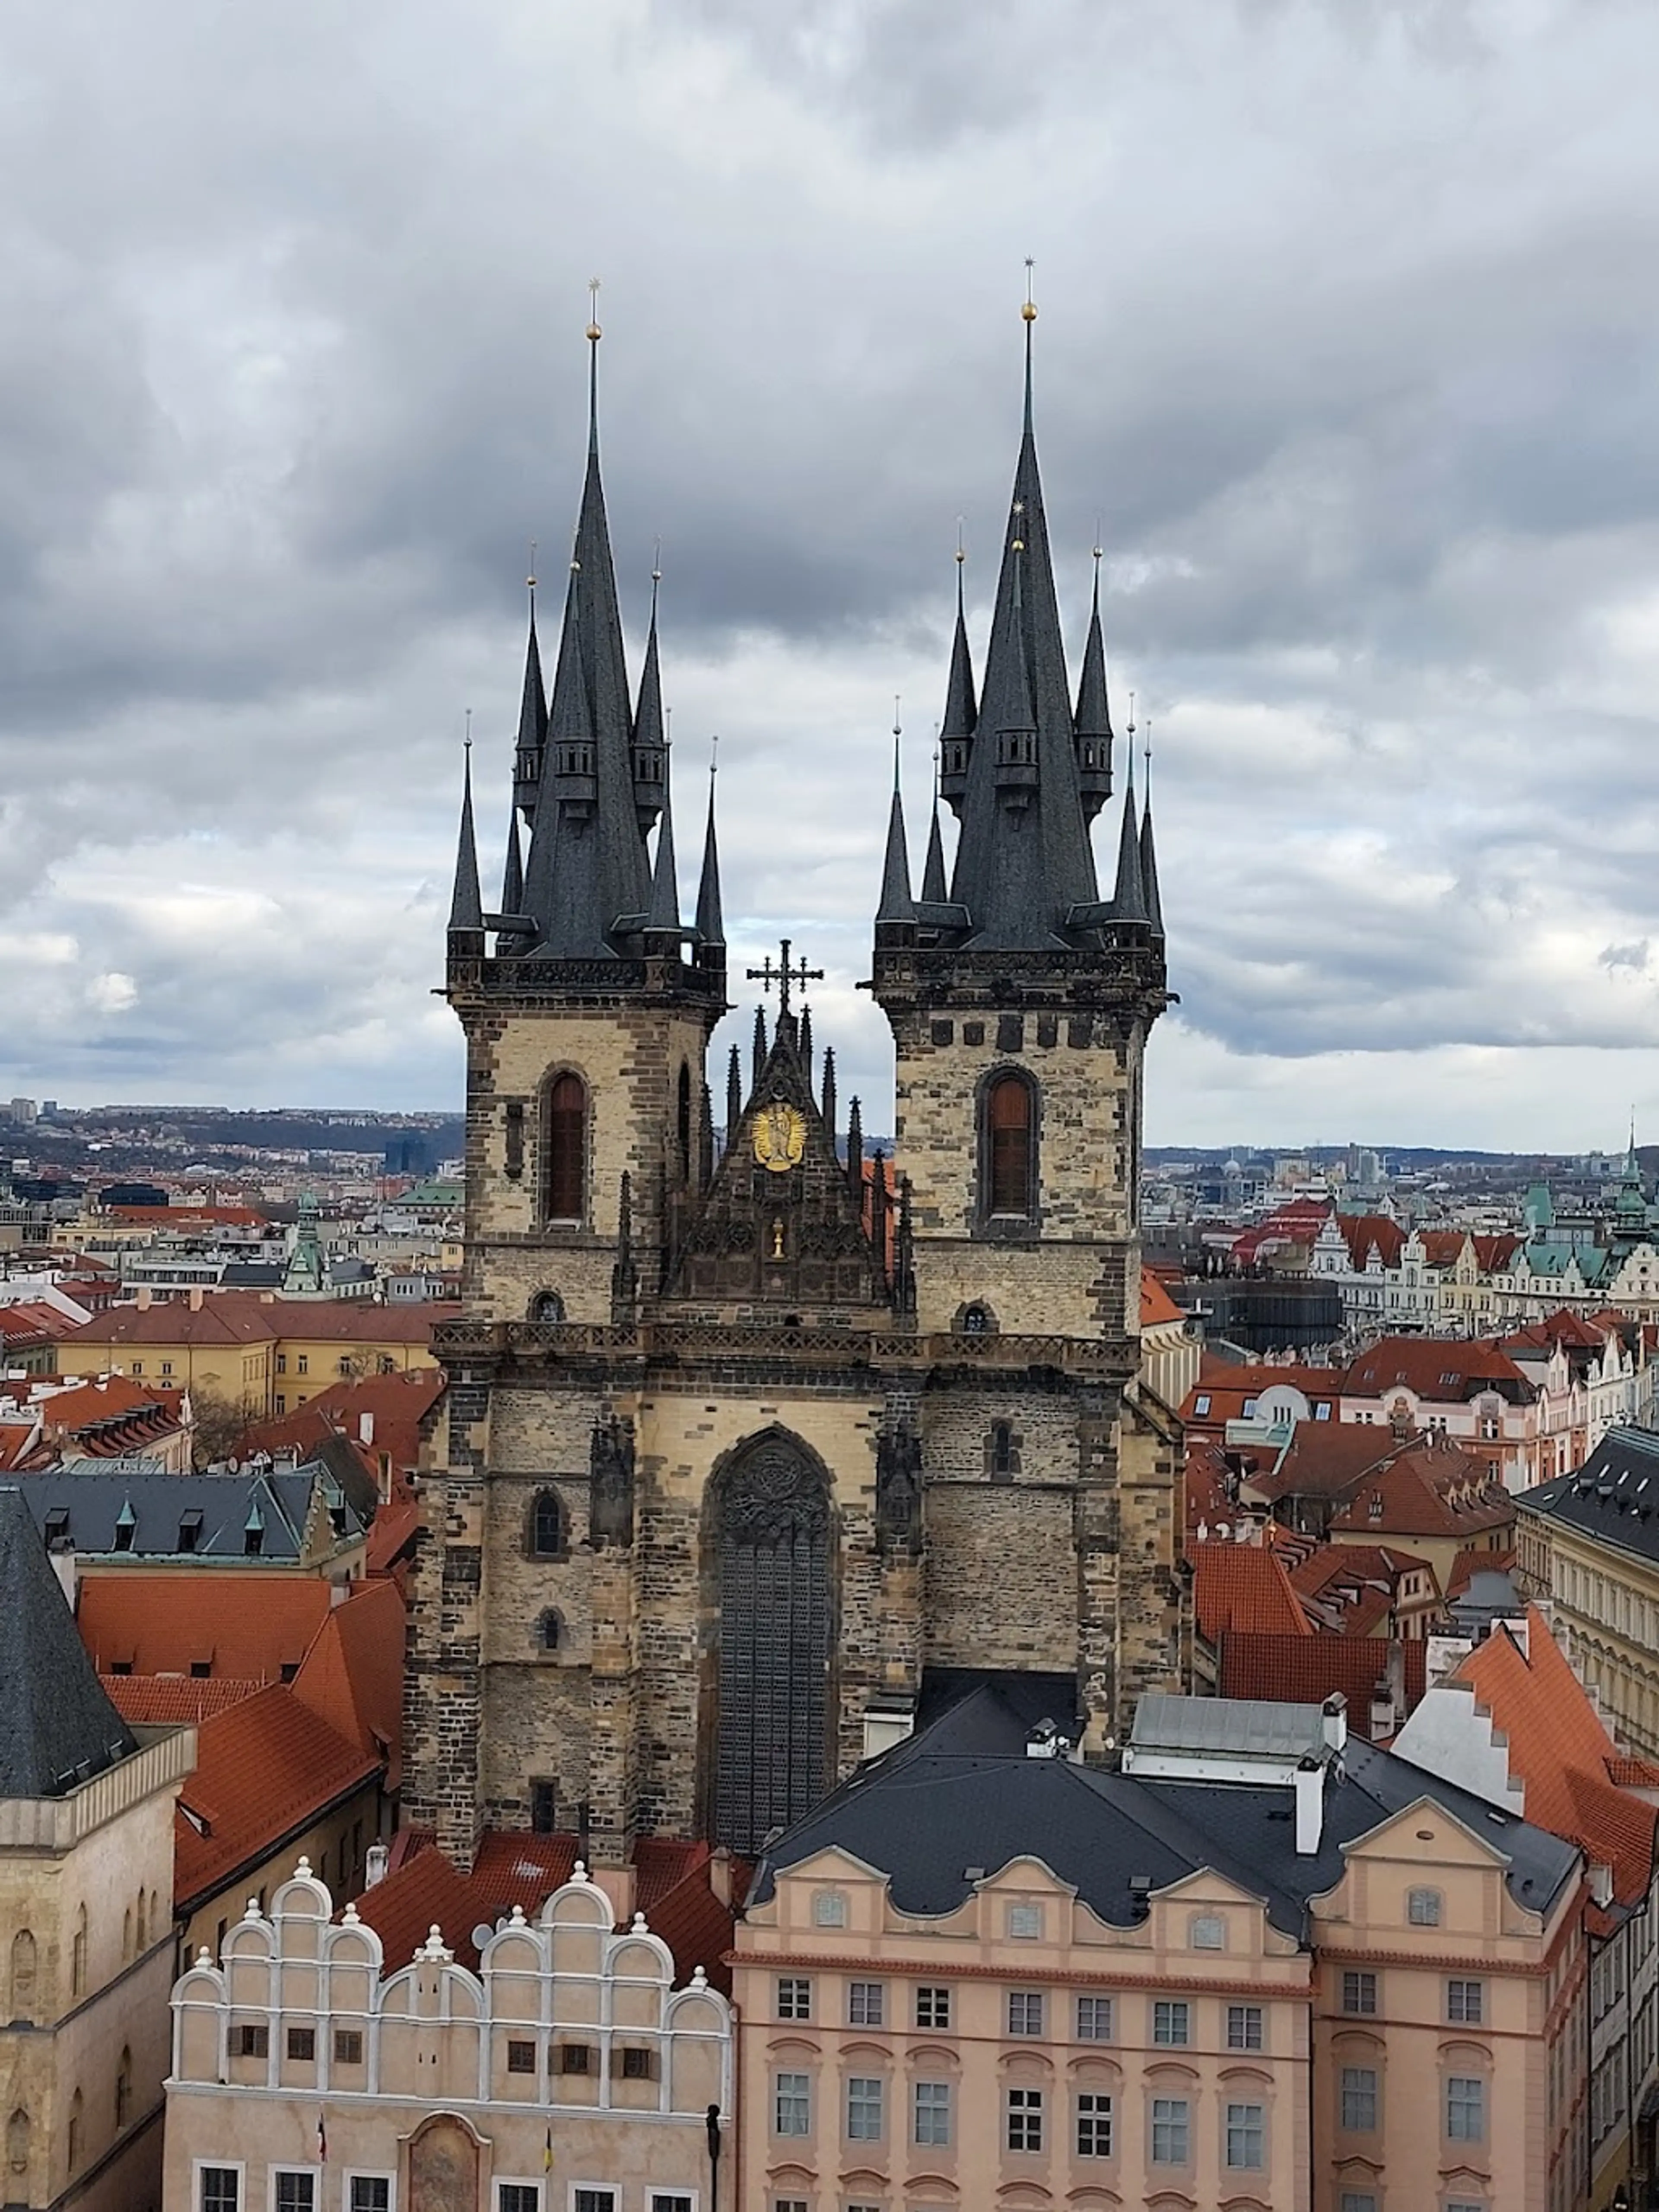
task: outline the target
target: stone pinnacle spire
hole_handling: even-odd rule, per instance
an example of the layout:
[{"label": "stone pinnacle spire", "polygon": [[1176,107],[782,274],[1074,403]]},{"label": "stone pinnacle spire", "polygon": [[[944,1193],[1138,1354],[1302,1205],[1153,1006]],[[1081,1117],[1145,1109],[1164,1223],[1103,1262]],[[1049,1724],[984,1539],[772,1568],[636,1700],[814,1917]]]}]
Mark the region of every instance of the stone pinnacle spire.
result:
[{"label": "stone pinnacle spire", "polygon": [[1147,717],[1145,726],[1146,785],[1139,835],[1139,860],[1143,897],[1152,937],[1162,939],[1164,935],[1156,858],[1152,818],[1151,717]]},{"label": "stone pinnacle spire", "polygon": [[464,785],[452,903],[448,924],[449,932],[483,932],[483,921],[477,855],[471,773],[471,741],[469,738],[465,749]]},{"label": "stone pinnacle spire", "polygon": [[877,923],[913,923],[916,915],[912,894],[907,841],[899,778],[899,731],[895,726],[894,775],[880,900],[876,918]]},{"label": "stone pinnacle spire", "polygon": [[648,930],[672,933],[677,940],[681,929],[672,802],[672,759],[667,763],[661,788],[661,807],[647,922]]},{"label": "stone pinnacle spire", "polygon": [[724,933],[715,818],[716,762],[711,757],[704,845],[696,909],[696,926],[702,945],[724,945]]},{"label": "stone pinnacle spire", "polygon": [[1120,842],[1113,903],[1113,918],[1117,921],[1146,924],[1148,915],[1142,878],[1133,758],[1131,752],[1121,824]]}]

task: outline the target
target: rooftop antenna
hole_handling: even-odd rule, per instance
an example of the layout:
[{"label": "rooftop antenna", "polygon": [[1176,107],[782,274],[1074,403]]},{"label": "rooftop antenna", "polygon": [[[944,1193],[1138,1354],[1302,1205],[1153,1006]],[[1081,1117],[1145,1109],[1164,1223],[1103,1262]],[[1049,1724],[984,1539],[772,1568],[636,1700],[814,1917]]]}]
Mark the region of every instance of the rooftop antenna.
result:
[{"label": "rooftop antenna", "polygon": [[1026,296],[1022,310],[1022,317],[1025,325],[1025,357],[1024,429],[1030,434],[1033,427],[1032,393],[1032,328],[1037,315],[1037,310],[1032,295],[1034,258],[1027,255],[1024,263],[1026,276]]},{"label": "rooftop antenna", "polygon": [[589,279],[590,313],[586,332],[590,346],[590,453],[597,453],[597,349],[603,331],[598,319],[598,301],[602,281],[596,276]]}]

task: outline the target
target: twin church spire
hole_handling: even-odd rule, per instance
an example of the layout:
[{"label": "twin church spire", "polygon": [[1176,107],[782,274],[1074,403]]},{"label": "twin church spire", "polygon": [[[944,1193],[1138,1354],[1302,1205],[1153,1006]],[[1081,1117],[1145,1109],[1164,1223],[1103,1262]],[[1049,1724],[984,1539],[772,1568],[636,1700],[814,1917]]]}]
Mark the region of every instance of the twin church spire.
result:
[{"label": "twin church spire", "polygon": [[[550,695],[544,691],[532,574],[530,618],[500,914],[470,926],[495,929],[496,956],[609,961],[645,948],[673,954],[689,940],[697,965],[724,967],[724,949],[712,795],[695,926],[682,925],[675,859],[669,750],[662,699],[657,603],[660,571],[653,569],[650,623],[637,692],[630,690],[599,460],[597,400],[598,323],[590,323],[588,450]],[[477,903],[460,892],[471,841],[469,772],[454,911],[470,913]],[[653,827],[657,830],[654,860],[647,847]]]},{"label": "twin church spire", "polygon": [[957,607],[939,743],[939,793],[961,823],[948,892],[936,801],[920,902],[911,898],[901,800],[894,792],[878,925],[914,921],[939,941],[968,949],[1081,949],[1100,944],[1102,930],[1162,935],[1150,807],[1137,814],[1132,763],[1124,802],[1118,871],[1110,899],[1100,897],[1089,828],[1110,794],[1113,746],[1099,598],[1099,548],[1091,613],[1074,707],[1069,686],[1034,429],[1031,383],[1032,303],[1027,301],[1024,417],[981,695],[976,701],[958,552]]}]

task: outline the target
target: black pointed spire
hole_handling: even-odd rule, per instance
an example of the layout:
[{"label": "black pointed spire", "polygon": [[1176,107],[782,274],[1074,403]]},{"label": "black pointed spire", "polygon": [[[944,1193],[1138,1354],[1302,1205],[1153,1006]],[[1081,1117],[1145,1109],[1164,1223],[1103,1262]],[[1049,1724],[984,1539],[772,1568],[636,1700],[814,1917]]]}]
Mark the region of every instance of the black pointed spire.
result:
[{"label": "black pointed spire", "polygon": [[715,817],[716,764],[711,759],[705,837],[696,912],[696,926],[702,945],[725,947]]},{"label": "black pointed spire", "polygon": [[809,1089],[812,1081],[813,1050],[811,1006],[803,1006],[798,1025],[797,1050],[805,1073]]},{"label": "black pointed spire", "polygon": [[1139,858],[1143,898],[1152,937],[1161,940],[1164,936],[1155,850],[1152,801],[1151,717],[1146,722],[1146,786],[1139,835]]},{"label": "black pointed spire", "polygon": [[969,762],[978,719],[970,651],[966,628],[963,580],[965,554],[959,543],[957,554],[957,611],[944,719],[939,732],[941,753],[940,793],[957,813],[967,787]]},{"label": "black pointed spire", "polygon": [[876,920],[878,924],[915,924],[915,912],[911,887],[907,839],[899,778],[898,731],[895,730],[893,784],[880,898]]},{"label": "black pointed spire", "polygon": [[635,808],[631,762],[633,720],[599,462],[597,427],[597,350],[600,326],[590,322],[589,447],[565,613],[549,713],[548,757],[526,872],[526,904],[538,926],[538,950],[562,957],[611,957],[617,921],[643,915],[649,899],[649,873]]},{"label": "black pointed spire", "polygon": [[658,635],[658,598],[661,571],[653,566],[648,634],[633,726],[631,762],[636,815],[641,836],[647,834],[665,803],[668,757],[662,702]]},{"label": "black pointed spire", "polygon": [[834,1048],[828,1047],[823,1056],[822,1083],[822,1117],[833,1141],[836,1131],[836,1084]]},{"label": "black pointed spire", "polygon": [[523,870],[518,809],[515,804],[510,810],[502,885],[501,916],[509,918],[522,914],[524,903]]},{"label": "black pointed spire", "polygon": [[1017,465],[975,740],[969,750],[951,896],[971,916],[970,946],[1008,948],[1066,945],[1071,909],[1095,903],[1097,887],[1073,744],[1073,718],[1030,405],[1030,338],[1036,308],[1026,306],[1026,416]]},{"label": "black pointed spire", "polygon": [[854,1195],[862,1203],[863,1150],[863,1137],[860,1099],[855,1095],[850,1102],[847,1150],[847,1170]]},{"label": "black pointed spire", "polygon": [[1085,641],[1075,718],[1075,741],[1079,789],[1085,817],[1092,822],[1110,793],[1113,736],[1109,716],[1099,591],[1101,548],[1094,549],[1094,575],[1091,618]]},{"label": "black pointed spire", "polygon": [[768,1054],[766,1024],[763,1009],[757,1006],[756,1009],[751,1053],[751,1093],[757,1089]]},{"label": "black pointed spire", "polygon": [[730,1048],[727,1073],[725,1144],[728,1149],[734,1139],[743,1106],[740,1054],[738,1046],[734,1042]]},{"label": "black pointed spire", "polygon": [[[515,807],[522,810],[526,822],[533,822],[545,769],[545,754],[549,720],[536,622],[536,581],[533,568],[526,583],[529,594],[529,624],[520,714],[515,750],[514,797]],[[504,912],[518,912],[517,905],[504,905]]]},{"label": "black pointed spire", "polygon": [[471,739],[465,748],[464,786],[458,845],[457,859],[448,927],[450,933],[483,933],[483,917],[477,866],[471,775]]},{"label": "black pointed spire", "polygon": [[942,904],[949,899],[948,881],[944,856],[939,803],[939,788],[936,755],[936,772],[930,816],[930,826],[921,896],[923,904]]},{"label": "black pointed spire", "polygon": [[1149,919],[1142,880],[1133,757],[1131,752],[1123,805],[1113,904],[1114,921],[1145,925]]},{"label": "black pointed spire", "polygon": [[672,803],[672,772],[665,772],[660,789],[661,808],[647,923],[649,931],[672,933],[678,943],[681,926]]}]

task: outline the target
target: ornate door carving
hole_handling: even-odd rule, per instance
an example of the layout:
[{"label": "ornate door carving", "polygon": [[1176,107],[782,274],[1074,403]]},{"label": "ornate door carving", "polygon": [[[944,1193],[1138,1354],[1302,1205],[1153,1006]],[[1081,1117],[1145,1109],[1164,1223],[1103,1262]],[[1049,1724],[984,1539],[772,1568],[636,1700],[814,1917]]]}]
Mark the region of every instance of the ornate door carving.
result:
[{"label": "ornate door carving", "polygon": [[471,2132],[458,2119],[441,2115],[426,2123],[410,2143],[409,2160],[410,2197],[409,2212],[480,2212],[478,2148]]},{"label": "ornate door carving", "polygon": [[832,1644],[830,1503],[823,1472],[797,1443],[775,1431],[744,1448],[725,1473],[717,1498],[713,1534],[718,1609],[717,1719],[714,1778],[714,1838],[752,1855],[769,1830],[797,1820],[822,1796],[829,1780],[829,1678]]}]

